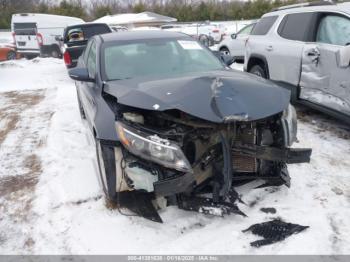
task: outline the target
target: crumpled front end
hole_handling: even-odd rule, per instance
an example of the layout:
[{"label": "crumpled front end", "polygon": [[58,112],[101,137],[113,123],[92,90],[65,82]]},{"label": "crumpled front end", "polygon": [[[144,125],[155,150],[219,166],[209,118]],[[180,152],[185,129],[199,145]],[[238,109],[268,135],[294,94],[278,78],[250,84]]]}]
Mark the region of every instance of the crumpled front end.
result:
[{"label": "crumpled front end", "polygon": [[[290,179],[287,168],[287,164],[309,162],[311,153],[311,149],[291,149],[291,145],[296,138],[296,124],[294,107],[290,106],[285,111],[264,119],[253,121],[232,121],[228,123],[215,123],[197,118],[178,110],[158,111],[144,110],[125,106],[119,113],[116,122],[116,128],[122,147],[122,158],[118,164],[122,175],[117,178],[117,192],[122,195],[138,194],[143,200],[143,208],[132,209],[139,214],[155,221],[162,222],[154,208],[166,205],[176,205],[183,209],[221,216],[232,213],[244,215],[238,208],[236,204],[240,199],[234,187],[258,179],[265,182],[259,187],[285,185],[290,187]],[[153,203],[146,206],[144,202],[147,197]]]}]

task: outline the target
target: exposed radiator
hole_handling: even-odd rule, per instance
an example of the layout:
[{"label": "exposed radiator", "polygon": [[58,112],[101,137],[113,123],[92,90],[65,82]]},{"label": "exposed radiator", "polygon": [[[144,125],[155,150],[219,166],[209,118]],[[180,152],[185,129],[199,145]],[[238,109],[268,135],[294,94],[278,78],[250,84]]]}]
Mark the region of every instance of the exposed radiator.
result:
[{"label": "exposed radiator", "polygon": [[[232,155],[233,171],[236,172],[240,172],[245,173],[247,172],[252,173],[257,172],[257,160],[254,158],[240,155],[239,153],[233,152]],[[257,129],[248,127],[243,129],[238,129],[236,137],[234,142],[239,142],[245,144],[256,144],[256,130]]]}]

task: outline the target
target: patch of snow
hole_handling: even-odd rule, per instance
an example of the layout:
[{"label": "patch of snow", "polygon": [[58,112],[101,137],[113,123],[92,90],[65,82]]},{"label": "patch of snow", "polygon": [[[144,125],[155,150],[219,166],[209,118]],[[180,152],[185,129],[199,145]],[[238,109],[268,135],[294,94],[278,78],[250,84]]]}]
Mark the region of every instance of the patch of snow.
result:
[{"label": "patch of snow", "polygon": [[153,107],[156,111],[157,110],[160,108],[159,104],[154,104]]},{"label": "patch of snow", "polygon": [[67,77],[63,78],[67,73],[66,69],[61,60],[50,58],[37,58],[30,60],[23,59],[13,61],[0,62],[0,92],[15,90],[22,90],[29,89],[27,90],[41,89],[54,88],[62,85],[71,84],[71,80]]},{"label": "patch of snow", "polygon": [[[34,214],[29,221],[18,224],[10,215],[2,216],[0,232],[6,232],[6,238],[1,238],[0,253],[6,254],[214,254],[350,254],[350,172],[350,132],[339,123],[316,113],[299,111],[299,142],[295,147],[311,147],[313,152],[310,164],[288,165],[292,180],[291,188],[281,187],[277,188],[253,189],[259,182],[248,184],[237,189],[246,205],[239,204],[240,209],[249,217],[233,216],[216,217],[180,210],[173,206],[159,211],[164,223],[158,224],[139,217],[129,217],[121,215],[116,209],[107,208],[97,178],[97,166],[94,143],[86,123],[80,119],[74,84],[69,78],[62,60],[38,58],[36,63],[26,60],[13,61],[16,66],[6,67],[0,66],[0,102],[2,106],[11,106],[2,93],[11,90],[30,90],[47,89],[46,98],[27,113],[21,114],[21,120],[27,121],[31,120],[30,124],[10,134],[6,144],[19,145],[24,155],[35,151],[41,159],[42,171],[33,192],[27,197],[32,197],[32,207],[27,212]],[[308,230],[276,244],[259,248],[253,248],[248,244],[256,239],[253,235],[240,232],[253,224],[270,220],[279,217],[288,222],[311,226]],[[19,144],[21,130],[38,137],[45,136],[45,142],[39,150],[29,141]],[[49,123],[39,121],[45,112],[53,112]],[[266,214],[259,210],[264,207],[276,208],[277,214]],[[32,239],[23,247],[20,236],[24,232]],[[1,156],[12,155],[11,148],[1,146]],[[7,205],[9,200],[0,198],[0,206]],[[19,198],[10,200],[15,201],[14,206],[19,206],[22,200]],[[25,168],[24,163],[18,162],[18,171]],[[0,172],[11,172],[14,170],[1,167]],[[3,163],[10,166],[11,160],[2,158]],[[0,128],[6,126],[6,122],[0,122]],[[20,156],[14,155],[14,159],[18,160]],[[1,212],[11,212],[2,208]]]}]

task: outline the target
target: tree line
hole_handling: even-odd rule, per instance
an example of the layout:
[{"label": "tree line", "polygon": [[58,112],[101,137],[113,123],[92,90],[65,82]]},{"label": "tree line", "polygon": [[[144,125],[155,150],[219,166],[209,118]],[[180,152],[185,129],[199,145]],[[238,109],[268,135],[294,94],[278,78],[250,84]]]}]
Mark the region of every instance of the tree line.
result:
[{"label": "tree line", "polygon": [[260,17],[265,13],[270,11],[274,8],[285,5],[304,1],[302,0],[251,0],[247,1],[211,0],[93,0],[89,1],[83,0],[63,0],[59,1],[43,0],[0,0],[0,28],[10,28],[11,16],[15,13],[23,13],[28,12],[53,14],[71,16],[82,18],[86,21],[91,21],[106,15],[117,14],[119,13],[151,11],[160,14],[177,18],[179,22],[198,21],[207,21],[205,20],[217,21],[250,19],[255,19]]}]

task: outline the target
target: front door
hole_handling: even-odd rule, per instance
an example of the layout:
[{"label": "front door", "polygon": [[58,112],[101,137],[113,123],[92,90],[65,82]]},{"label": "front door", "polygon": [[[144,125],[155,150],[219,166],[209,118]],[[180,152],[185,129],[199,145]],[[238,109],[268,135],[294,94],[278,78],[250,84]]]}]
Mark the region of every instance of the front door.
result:
[{"label": "front door", "polygon": [[302,70],[300,84],[300,99],[306,100],[313,103],[332,109],[345,114],[350,115],[350,61],[344,62],[348,56],[350,45],[350,18],[342,15],[330,13],[326,13],[321,15],[316,37],[316,43],[306,44],[303,51],[302,64]]},{"label": "front door", "polygon": [[[83,105],[85,114],[88,121],[91,126],[94,121],[96,113],[96,93],[98,93],[98,89],[95,82],[81,82],[81,87],[79,91],[81,96],[81,101]],[[96,78],[97,64],[97,56],[96,44],[94,40],[92,40],[88,43],[86,57],[83,56],[85,66],[88,70],[89,76],[90,78],[95,79]]]}]

